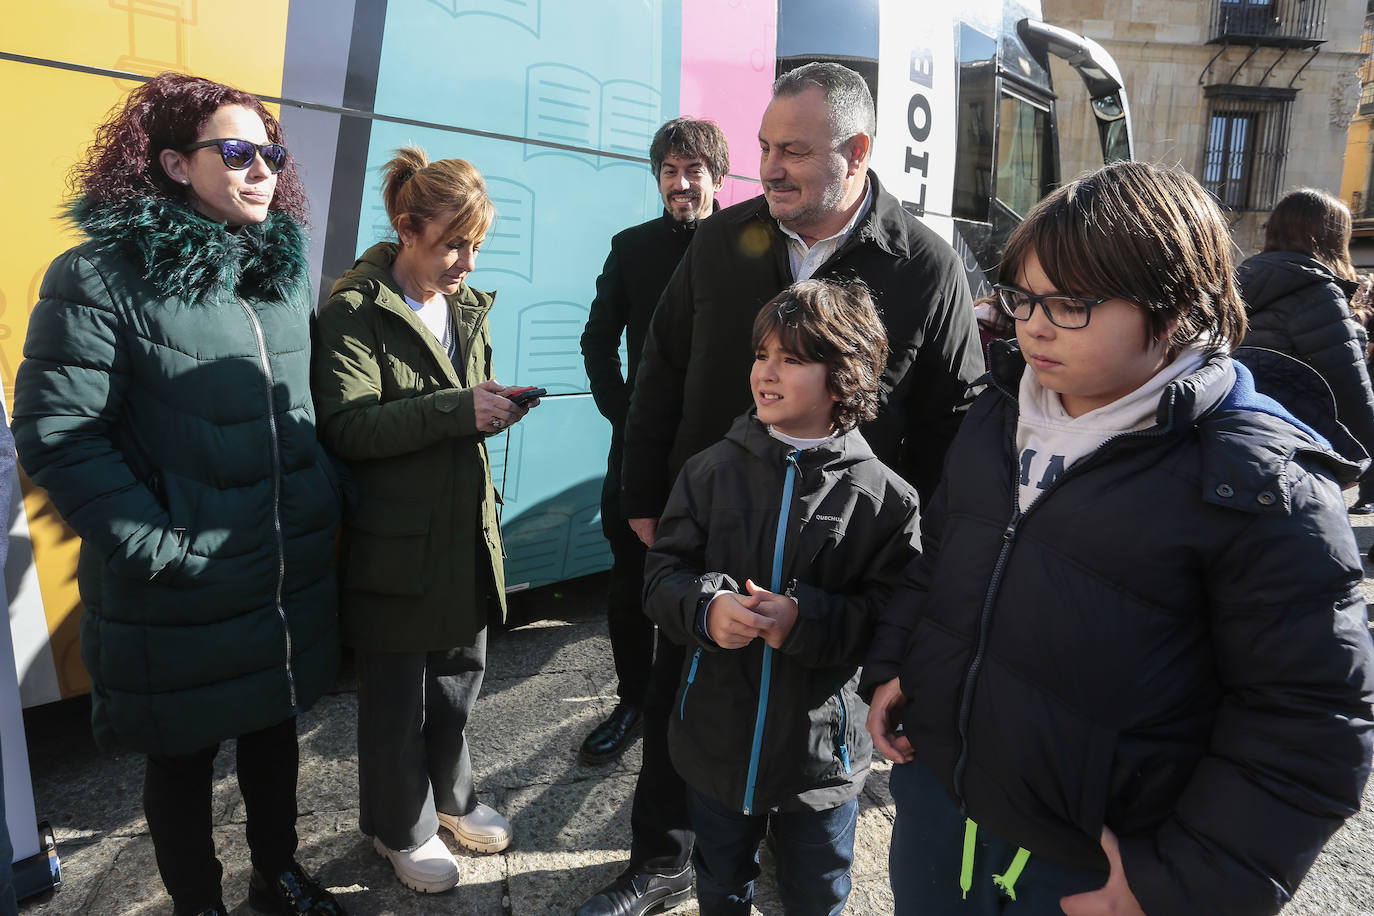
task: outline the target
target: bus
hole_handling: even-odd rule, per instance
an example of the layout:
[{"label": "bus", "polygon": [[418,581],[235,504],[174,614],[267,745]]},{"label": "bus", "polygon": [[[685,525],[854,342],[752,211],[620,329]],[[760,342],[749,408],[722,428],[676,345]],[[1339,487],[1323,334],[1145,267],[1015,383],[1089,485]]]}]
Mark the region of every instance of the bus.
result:
[{"label": "bus", "polygon": [[[37,287],[50,260],[79,239],[59,218],[68,174],[109,109],[140,81],[167,70],[191,72],[257,93],[278,113],[311,202],[310,268],[321,300],[359,252],[390,233],[381,202],[379,168],[401,144],[418,143],[433,158],[464,157],[483,172],[499,213],[469,282],[501,293],[490,317],[498,380],[547,389],[541,409],[489,443],[495,482],[502,495],[509,589],[534,588],[593,573],[610,565],[598,508],[610,430],[589,395],[578,342],[612,234],[662,212],[646,151],[659,123],[679,115],[711,118],[723,127],[731,145],[730,173],[718,198],[726,206],[758,194],[756,130],[776,75],[812,60],[839,61],[861,72],[876,95],[878,119],[873,165],[887,187],[961,253],[975,294],[985,292],[1006,236],[1030,207],[1061,180],[1050,56],[1063,58],[1087,85],[1104,161],[1131,155],[1130,111],[1118,68],[1099,45],[1042,21],[1038,3],[1008,0],[914,3],[909,0],[321,0],[46,0],[9,9],[0,50],[0,121],[11,146],[0,206],[6,215],[0,264],[0,380],[10,392]],[[79,659],[75,537],[21,469],[22,497],[12,511],[6,583],[20,692],[25,707],[87,692],[89,682]]]}]

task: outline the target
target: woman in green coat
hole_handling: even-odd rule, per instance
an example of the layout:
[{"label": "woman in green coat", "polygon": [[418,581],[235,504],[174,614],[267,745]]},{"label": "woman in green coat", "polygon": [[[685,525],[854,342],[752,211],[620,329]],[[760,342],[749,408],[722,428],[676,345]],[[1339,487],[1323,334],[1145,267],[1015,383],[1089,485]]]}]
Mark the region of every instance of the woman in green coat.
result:
[{"label": "woman in green coat", "polygon": [[147,753],[144,805],[159,869],[177,913],[225,913],[211,829],[212,764],[220,741],[237,737],[237,773],[247,812],[247,838],[253,865],[248,901],[267,913],[341,914],[342,908],[296,864],[297,719],[333,682],[339,653],[332,551],[340,511],[334,474],[316,435],[309,383],[311,297],[302,227],[304,196],[277,122],[256,97],[191,75],[164,74],[135,89],[104,126],[75,178],[77,197],[69,215],[88,239],[55,259],[42,283],[17,377],[13,428],[20,460],[82,540],[77,580],[84,605],[80,649],[92,682],[93,727],[99,744]]},{"label": "woman in green coat", "polygon": [[478,170],[459,158],[429,162],[421,150],[406,146],[384,169],[384,200],[399,241],[373,245],[338,282],[318,317],[313,383],[323,442],[349,464],[358,488],[358,504],[345,523],[342,613],[345,642],[357,651],[360,826],[403,883],[420,892],[440,892],[458,883],[458,864],[436,832],[441,825],[473,852],[497,852],[510,842],[510,826],[496,811],[477,801],[464,729],[484,674],[487,612],[495,605],[504,614],[504,577],[497,509],[485,439],[523,418],[527,409],[510,400],[521,390],[494,382],[487,318],[494,297],[464,283],[495,213]]}]

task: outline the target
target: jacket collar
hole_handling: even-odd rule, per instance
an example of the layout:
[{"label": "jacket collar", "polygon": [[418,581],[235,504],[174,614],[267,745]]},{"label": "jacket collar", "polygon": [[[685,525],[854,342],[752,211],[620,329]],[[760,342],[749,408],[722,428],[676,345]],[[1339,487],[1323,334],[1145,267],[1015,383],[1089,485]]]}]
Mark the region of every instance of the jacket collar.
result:
[{"label": "jacket collar", "polygon": [[[907,214],[895,197],[883,187],[875,171],[868,169],[867,176],[872,192],[872,203],[848,237],[832,255],[831,260],[860,244],[872,243],[891,256],[904,259],[910,256],[911,241]],[[777,238],[784,237],[777,221],[769,212],[766,196],[761,194],[757,198],[756,217],[766,222]]]},{"label": "jacket collar", "polygon": [[[660,218],[672,234],[685,237],[688,241],[699,225],[700,220],[693,220],[686,222],[681,222],[675,219],[665,206]],[[718,199],[712,199],[712,215],[720,211],[721,207]]]},{"label": "jacket collar", "polygon": [[[391,271],[399,246],[394,242],[380,242],[368,248],[334,285],[331,295],[351,289],[361,291],[379,308],[392,314],[408,326],[425,345],[452,385],[458,387],[461,381],[448,355],[407,302]],[[466,365],[478,326],[492,306],[495,294],[474,290],[464,281],[457,293],[447,300],[454,315],[458,355],[461,363]]]},{"label": "jacket collar", "polygon": [[[801,453],[798,463],[803,470],[825,469],[834,471],[876,457],[858,429],[851,429]],[[791,446],[773,437],[765,426],[757,417],[756,408],[752,408],[735,419],[726,437],[769,464],[780,465],[793,450]]]},{"label": "jacket collar", "polygon": [[308,268],[303,229],[294,219],[279,210],[270,212],[266,221],[230,229],[226,224],[208,219],[178,200],[150,195],[123,202],[96,202],[82,197],[70,205],[67,215],[100,250],[119,252],[140,270],[142,275],[164,297],[199,303],[218,290],[227,290],[239,296],[281,299],[306,280]]},{"label": "jacket collar", "polygon": [[[1211,355],[1201,367],[1169,384],[1162,392],[1152,433],[1174,436],[1195,428],[1199,430],[1203,466],[1202,497],[1207,502],[1262,514],[1287,514],[1291,509],[1291,463],[1297,458],[1318,462],[1338,482],[1354,481],[1365,465],[1341,456],[1324,439],[1277,402],[1256,392],[1252,372],[1223,351]],[[975,384],[987,383],[1015,405],[1021,376],[1027,367],[1016,342],[997,340],[989,346],[989,372]]]},{"label": "jacket collar", "polygon": [[[1235,384],[1235,369],[1227,353],[1219,352],[1214,354],[1196,370],[1174,381],[1165,387],[1156,410],[1156,425],[1161,431],[1168,432],[1191,427],[1219,406]],[[1004,396],[1015,402],[1018,398],[1021,377],[1027,367],[1016,340],[993,340],[988,347],[989,371],[973,385],[990,384]]]}]

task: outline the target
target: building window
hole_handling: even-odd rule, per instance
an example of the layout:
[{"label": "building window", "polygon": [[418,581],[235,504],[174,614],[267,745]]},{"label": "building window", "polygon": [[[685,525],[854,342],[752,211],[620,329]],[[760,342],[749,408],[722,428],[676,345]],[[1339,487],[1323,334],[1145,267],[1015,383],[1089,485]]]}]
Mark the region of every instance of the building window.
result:
[{"label": "building window", "polygon": [[1207,87],[1209,106],[1206,125],[1206,140],[1201,171],[1203,183],[1225,207],[1237,210],[1264,210],[1273,207],[1281,188],[1288,136],[1288,113],[1295,90],[1261,89],[1228,85]]}]

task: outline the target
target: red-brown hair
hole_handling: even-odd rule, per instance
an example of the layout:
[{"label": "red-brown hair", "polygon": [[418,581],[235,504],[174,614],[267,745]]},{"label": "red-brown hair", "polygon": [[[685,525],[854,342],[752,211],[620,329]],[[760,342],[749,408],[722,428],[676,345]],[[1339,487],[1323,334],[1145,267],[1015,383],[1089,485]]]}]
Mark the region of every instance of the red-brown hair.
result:
[{"label": "red-brown hair", "polygon": [[[185,199],[185,189],[166,175],[158,159],[163,149],[179,150],[196,141],[203,126],[222,106],[239,105],[256,113],[262,119],[270,142],[284,143],[281,126],[258,98],[247,92],[199,77],[171,72],[160,74],[132,91],[99,127],[83,161],[74,167],[69,178],[75,196],[96,203],[116,203],[152,196]],[[278,176],[270,209],[284,212],[300,222],[305,221],[306,201],[303,187],[290,156]]]}]

